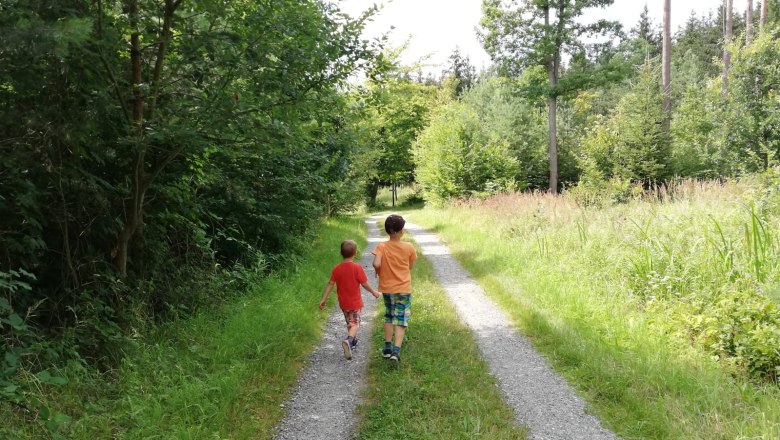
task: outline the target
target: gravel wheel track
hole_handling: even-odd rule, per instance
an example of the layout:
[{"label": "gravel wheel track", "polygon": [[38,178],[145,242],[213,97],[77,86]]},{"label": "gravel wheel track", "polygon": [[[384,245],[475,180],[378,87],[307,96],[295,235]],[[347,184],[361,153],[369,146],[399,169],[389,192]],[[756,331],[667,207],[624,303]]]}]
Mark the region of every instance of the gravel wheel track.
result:
[{"label": "gravel wheel track", "polygon": [[459,316],[474,332],[479,347],[508,404],[514,409],[518,423],[526,426],[532,440],[613,440],[619,438],[601,426],[599,420],[585,412],[585,403],[565,380],[550,368],[544,357],[537,352],[528,339],[518,332],[507,315],[489,299],[481,288],[452,256],[437,236],[416,225],[407,223],[406,230],[420,246],[425,257],[432,263],[436,277],[455,305]]},{"label": "gravel wheel track", "polygon": [[[378,353],[371,345],[371,331],[376,301],[371,294],[361,289],[364,302],[364,311],[361,317],[361,325],[358,345],[353,352],[352,360],[346,361],[342,354],[341,342],[346,335],[346,328],[343,315],[338,306],[334,307],[327,321],[322,339],[308,361],[295,388],[294,394],[291,400],[284,404],[287,414],[277,429],[274,438],[279,440],[334,439],[350,438],[356,427],[355,411],[360,399],[360,393],[365,383],[367,358]],[[369,277],[369,282],[373,280],[372,252],[378,242],[382,240],[375,221],[380,217],[369,217],[365,222],[368,229],[368,245],[362,254],[360,262]]]}]

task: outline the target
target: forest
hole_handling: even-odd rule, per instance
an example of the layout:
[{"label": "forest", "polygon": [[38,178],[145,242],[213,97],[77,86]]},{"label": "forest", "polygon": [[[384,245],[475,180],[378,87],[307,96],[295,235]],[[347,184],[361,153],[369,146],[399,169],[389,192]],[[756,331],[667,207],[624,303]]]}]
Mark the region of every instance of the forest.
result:
[{"label": "forest", "polygon": [[[660,338],[720,372],[765,412],[778,408],[780,360],[780,240],[780,3],[717,1],[708,15],[692,14],[678,31],[651,19],[647,7],[631,29],[609,20],[584,21],[584,11],[610,6],[615,0],[483,0],[479,38],[494,64],[481,72],[457,49],[439,74],[399,62],[403,47],[391,47],[386,38],[366,39],[362,30],[382,9],[375,5],[352,17],[330,0],[0,0],[0,418],[14,421],[0,429],[2,438],[146,438],[155,429],[135,419],[155,386],[183,387],[174,377],[143,386],[144,372],[178,368],[186,362],[163,349],[166,343],[196,354],[189,367],[207,372],[217,369],[211,356],[230,356],[208,342],[191,345],[183,335],[221,332],[243,304],[309,301],[302,296],[272,297],[270,291],[284,291],[287,277],[314,280],[308,290],[317,290],[325,269],[309,272],[322,243],[336,243],[340,234],[363,235],[353,218],[375,211],[417,209],[420,223],[437,226],[455,244],[463,236],[463,252],[481,256],[480,242],[512,261],[536,261],[507,271],[575,291],[565,278],[576,273],[594,293],[605,287],[628,295],[608,307],[583,292],[583,308],[605,316],[640,311],[650,330],[629,335],[625,347],[640,346],[635,337]],[[305,315],[290,323],[258,304],[254,318],[304,341],[282,354],[297,367],[317,337],[319,317]],[[776,415],[757,428],[751,415],[742,426],[708,427],[703,438],[771,438],[780,428]],[[650,424],[622,436],[645,439],[654,425],[660,438],[686,438],[692,432]],[[295,372],[271,371],[283,379],[269,381],[268,395],[285,394]],[[269,432],[281,411],[277,408],[251,427]],[[541,297],[506,307],[528,306],[556,308]],[[491,270],[476,258],[463,263],[475,273]],[[172,438],[207,438],[206,432],[177,431]],[[557,250],[564,264],[543,265]],[[237,382],[255,376],[237,367]],[[518,241],[515,248],[503,249],[506,236]],[[103,410],[121,415],[97,422]],[[617,426],[627,416],[604,416]],[[245,330],[260,340],[266,330]],[[132,398],[125,395],[130,388],[145,390]],[[564,304],[581,301],[559,293]],[[723,414],[740,414],[736,404]]]}]

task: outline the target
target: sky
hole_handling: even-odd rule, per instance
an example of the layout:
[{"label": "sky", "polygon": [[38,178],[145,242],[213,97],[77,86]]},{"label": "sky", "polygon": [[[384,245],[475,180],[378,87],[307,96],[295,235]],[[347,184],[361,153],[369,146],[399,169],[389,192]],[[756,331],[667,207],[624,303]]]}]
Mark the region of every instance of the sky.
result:
[{"label": "sky", "polygon": [[[365,36],[371,39],[389,31],[390,41],[393,46],[400,46],[409,38],[409,48],[400,56],[403,64],[411,64],[427,56],[428,71],[439,74],[447,64],[447,59],[456,47],[479,69],[489,66],[490,60],[478,40],[475,31],[481,17],[481,0],[388,0],[382,1],[360,0],[340,0],[342,11],[355,16],[375,3],[384,5],[373,21],[367,26]],[[593,21],[600,18],[620,21],[627,31],[637,23],[645,2],[641,0],[615,0],[613,5],[606,9],[592,9],[586,13],[585,21]],[[694,10],[699,16],[722,6],[722,0],[672,0],[672,33],[682,26]],[[663,0],[651,0],[647,2],[651,19],[660,26],[663,8]],[[734,14],[743,12],[744,2],[734,1]]]}]

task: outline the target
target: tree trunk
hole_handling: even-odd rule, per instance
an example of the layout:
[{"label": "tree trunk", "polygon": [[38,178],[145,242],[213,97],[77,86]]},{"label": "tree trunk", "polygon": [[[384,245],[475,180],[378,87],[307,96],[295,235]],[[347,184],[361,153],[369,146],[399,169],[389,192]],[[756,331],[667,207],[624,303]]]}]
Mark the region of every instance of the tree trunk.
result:
[{"label": "tree trunk", "polygon": [[760,27],[760,32],[764,32],[767,23],[768,5],[769,0],[762,0],[761,4],[760,21],[759,25]]},{"label": "tree trunk", "polygon": [[730,69],[731,53],[727,46],[732,42],[733,36],[733,0],[725,0],[725,20],[726,18],[724,33],[724,45],[723,60],[724,68],[723,72],[722,89],[724,95],[727,92],[728,84],[728,74]]},{"label": "tree trunk", "polygon": [[[557,140],[557,101],[556,90],[558,75],[558,67],[560,55],[560,50],[558,45],[552,60],[548,62],[549,93],[547,102],[548,106],[548,124],[549,146],[549,156],[550,168],[549,189],[550,193],[557,194],[558,190],[558,163]],[[550,31],[550,7],[545,5],[545,23],[549,33]],[[560,12],[557,20],[562,20]]]},{"label": "tree trunk", "polygon": [[[145,195],[152,181],[175,156],[178,152],[173,152],[149,174],[146,169],[146,159],[147,146],[144,136],[145,116],[145,97],[143,93],[142,54],[140,39],[139,12],[139,0],[127,0],[127,11],[131,34],[129,47],[133,102],[132,123],[136,138],[134,147],[135,161],[131,181],[132,185],[125,223],[117,238],[112,254],[117,271],[122,275],[127,275],[128,252],[131,240],[138,239],[136,254],[139,257],[143,255],[143,224]],[[151,80],[152,90],[147,111],[147,121],[154,117],[154,109],[160,93],[159,85],[168,43],[172,35],[171,28],[176,8],[180,5],[181,0],[165,0],[163,23],[159,38],[154,70]]]},{"label": "tree trunk", "polygon": [[372,206],[376,204],[376,200],[378,193],[380,181],[376,179],[371,179],[366,189],[366,191],[369,201]]},{"label": "tree trunk", "polygon": [[136,142],[134,147],[135,161],[132,177],[131,199],[128,208],[127,216],[124,226],[118,235],[116,243],[112,251],[112,255],[116,269],[122,276],[127,274],[128,251],[130,242],[138,228],[142,210],[145,193],[145,148],[142,140],[143,130],[143,114],[144,104],[142,88],[142,58],[140,42],[138,0],[128,0],[127,5],[127,10],[131,33],[130,38],[130,66],[131,70],[133,103],[132,116],[132,123],[136,133]]},{"label": "tree trunk", "polygon": [[669,115],[671,108],[671,34],[670,30],[671,6],[671,0],[664,0],[663,31],[662,62],[663,64],[662,68],[663,100],[663,109],[665,113],[665,121],[666,119],[665,129],[668,135],[669,123]]},{"label": "tree trunk", "polygon": [[753,33],[753,0],[747,0],[746,17],[746,41],[748,44],[752,41]]}]

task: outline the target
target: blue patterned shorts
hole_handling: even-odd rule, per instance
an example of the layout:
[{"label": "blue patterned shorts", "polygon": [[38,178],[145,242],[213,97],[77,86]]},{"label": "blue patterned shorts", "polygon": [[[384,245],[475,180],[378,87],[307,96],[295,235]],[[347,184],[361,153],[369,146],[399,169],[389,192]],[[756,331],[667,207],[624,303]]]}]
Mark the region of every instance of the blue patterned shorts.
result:
[{"label": "blue patterned shorts", "polygon": [[385,305],[385,323],[390,323],[398,326],[407,327],[411,314],[411,304],[412,306],[411,294],[388,293],[384,293],[383,297]]}]

